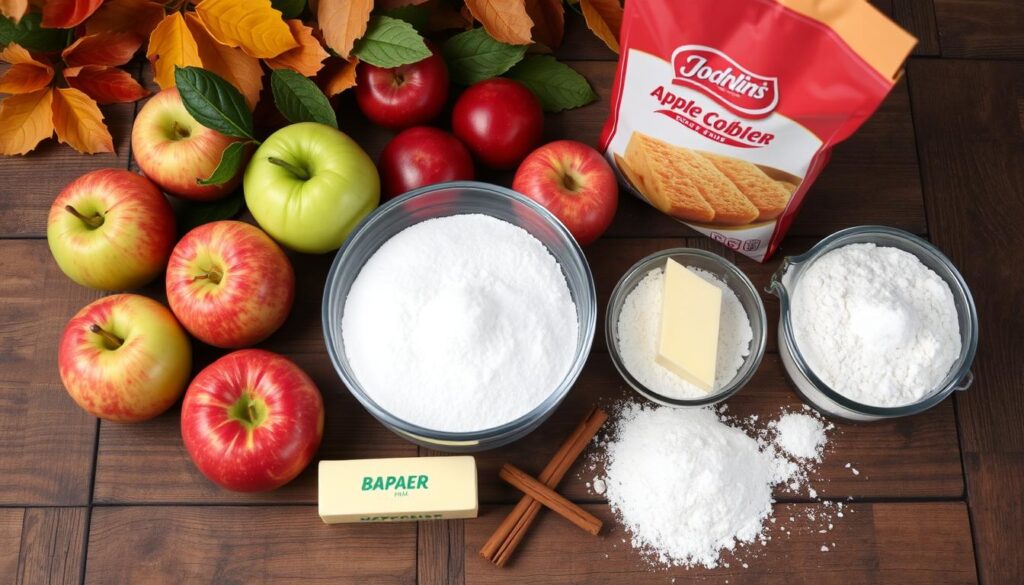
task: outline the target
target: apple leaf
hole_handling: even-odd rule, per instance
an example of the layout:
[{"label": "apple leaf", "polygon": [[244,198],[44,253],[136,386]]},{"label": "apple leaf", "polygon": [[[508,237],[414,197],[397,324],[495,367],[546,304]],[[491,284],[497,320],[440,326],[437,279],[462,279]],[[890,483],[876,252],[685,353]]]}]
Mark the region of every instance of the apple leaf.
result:
[{"label": "apple leaf", "polygon": [[510,69],[506,76],[523,84],[536,95],[545,111],[555,112],[583,106],[596,100],[598,96],[589,84],[585,77],[565,64],[548,55],[531,55]]},{"label": "apple leaf", "polygon": [[271,87],[275,103],[278,109],[287,120],[292,123],[311,121],[338,128],[336,115],[327,98],[313,81],[289,69],[275,69],[271,75]]},{"label": "apple leaf", "polygon": [[59,51],[68,44],[69,38],[67,31],[58,29],[47,29],[41,28],[41,14],[37,12],[29,12],[17,23],[5,17],[0,16],[0,48],[4,47],[13,42],[31,50],[42,51]]},{"label": "apple leaf", "polygon": [[233,142],[223,152],[218,165],[209,177],[196,181],[201,185],[220,185],[234,178],[245,159],[245,153],[249,143],[247,142]]},{"label": "apple leaf", "polygon": [[524,45],[512,45],[500,42],[491,37],[483,28],[477,28],[454,35],[442,45],[442,53],[447,63],[452,80],[463,85],[470,85],[479,81],[503,74],[524,57],[527,47]]},{"label": "apple leaf", "polygon": [[242,210],[244,199],[242,190],[238,189],[230,195],[222,199],[204,202],[184,202],[178,210],[176,221],[180,235],[184,234],[201,225],[216,221],[230,219],[238,215]]},{"label": "apple leaf", "polygon": [[197,67],[179,67],[175,66],[175,82],[187,111],[201,124],[228,136],[253,139],[253,118],[244,98],[238,89],[216,74]]},{"label": "apple leaf", "polygon": [[294,19],[299,17],[306,6],[306,0],[271,0],[271,4],[273,8],[281,12],[284,19]]},{"label": "apple leaf", "polygon": [[391,68],[414,63],[429,57],[431,53],[424,40],[412,25],[403,20],[386,16],[373,16],[363,37],[357,42],[353,52],[360,60],[382,68]]}]

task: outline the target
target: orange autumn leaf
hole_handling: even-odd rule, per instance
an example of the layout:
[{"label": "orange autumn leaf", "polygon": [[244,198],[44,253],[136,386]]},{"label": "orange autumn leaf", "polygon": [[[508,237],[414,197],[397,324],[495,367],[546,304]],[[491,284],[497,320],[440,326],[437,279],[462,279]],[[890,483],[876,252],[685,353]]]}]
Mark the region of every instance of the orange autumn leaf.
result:
[{"label": "orange autumn leaf", "polygon": [[30,93],[11,96],[0,102],[0,155],[17,155],[24,154],[34,149],[40,142],[53,134],[54,129],[51,117],[52,91],[49,87]]},{"label": "orange autumn leaf", "polygon": [[43,4],[41,25],[45,28],[72,28],[80,24],[96,11],[103,0],[49,0]]},{"label": "orange autumn leaf", "polygon": [[320,0],[317,10],[317,19],[327,45],[343,58],[348,59],[353,48],[355,42],[365,34],[373,4],[373,0]]},{"label": "orange autumn leaf", "polygon": [[561,44],[564,32],[564,9],[561,0],[526,0],[525,4],[527,13],[533,21],[532,37],[535,41],[544,45],[549,49],[557,49]]},{"label": "orange autumn leaf", "polygon": [[143,42],[143,38],[132,32],[112,32],[87,35],[80,38],[63,50],[62,55],[64,62],[69,66],[95,65],[114,66],[122,65],[130,61]]},{"label": "orange autumn leaf", "polygon": [[328,97],[332,97],[356,85],[356,69],[359,62],[357,58],[353,57],[348,61],[338,59],[329,61],[321,71],[317,77],[317,83]]},{"label": "orange autumn leaf", "polygon": [[187,13],[185,17],[187,27],[196,43],[202,67],[220,76],[233,85],[243,94],[250,109],[254,108],[259,99],[262,86],[263,71],[258,60],[248,55],[240,49],[229,47],[218,42],[205,27],[200,18],[193,13]]},{"label": "orange autumn leaf", "polygon": [[0,14],[5,16],[16,22],[19,22],[26,12],[28,7],[28,0],[0,0]]},{"label": "orange autumn leaf", "polygon": [[489,35],[499,41],[509,44],[518,45],[532,43],[531,32],[534,22],[527,13],[523,0],[466,0],[466,5],[473,17],[481,23]]},{"label": "orange autumn leaf", "polygon": [[53,126],[60,142],[68,144],[77,151],[88,154],[114,151],[111,135],[103,122],[103,116],[96,103],[81,90],[70,88],[56,88],[53,93],[52,114]]},{"label": "orange autumn leaf", "polygon": [[203,66],[199,54],[197,44],[180,13],[174,12],[167,15],[153,31],[150,36],[147,53],[147,57],[153,65],[154,78],[159,87],[163,89],[175,86],[174,67]]},{"label": "orange autumn leaf", "polygon": [[224,45],[240,48],[254,58],[272,58],[298,46],[288,26],[283,19],[282,13],[272,7],[270,0],[202,0],[196,7],[196,11],[206,28],[215,39]]},{"label": "orange autumn leaf", "polygon": [[144,38],[148,37],[155,27],[163,20],[165,13],[163,6],[148,0],[108,0],[85,22],[85,34],[89,35],[107,32],[133,32]]},{"label": "orange autumn leaf", "polygon": [[71,67],[64,69],[63,74],[69,86],[81,91],[100,104],[123,103],[134,102],[150,93],[140,85],[129,73],[117,68],[98,65],[87,65],[85,66]]},{"label": "orange autumn leaf", "polygon": [[580,0],[580,7],[588,28],[608,46],[614,53],[619,53],[619,34],[621,27],[623,15],[623,10],[619,0]]},{"label": "orange autumn leaf", "polygon": [[288,51],[278,56],[264,61],[272,69],[289,68],[307,77],[313,76],[322,69],[324,60],[330,55],[323,48],[320,43],[312,34],[313,28],[304,26],[300,20],[294,19],[286,21],[295,39],[299,43],[299,47]]},{"label": "orange autumn leaf", "polygon": [[17,94],[31,93],[47,86],[53,78],[54,72],[51,66],[34,59],[27,50],[15,43],[10,43],[0,54],[0,60],[12,64],[0,78],[0,93]]}]

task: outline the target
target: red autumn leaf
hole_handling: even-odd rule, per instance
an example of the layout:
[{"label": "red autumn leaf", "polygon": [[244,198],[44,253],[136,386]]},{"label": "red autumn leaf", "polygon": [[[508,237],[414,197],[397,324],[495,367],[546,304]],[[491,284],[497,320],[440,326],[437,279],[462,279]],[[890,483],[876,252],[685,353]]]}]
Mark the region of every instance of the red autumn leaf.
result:
[{"label": "red autumn leaf", "polygon": [[68,66],[96,65],[113,66],[122,65],[130,61],[143,42],[143,38],[134,33],[128,32],[118,33],[99,33],[82,37],[66,48],[61,55]]},{"label": "red autumn leaf", "polygon": [[117,68],[98,65],[87,65],[76,67],[70,67],[64,70],[65,79],[70,87],[80,90],[100,104],[123,103],[135,102],[150,93],[140,85],[130,74]]},{"label": "red autumn leaf", "polygon": [[89,35],[104,32],[133,32],[147,38],[154,28],[158,25],[165,15],[164,7],[160,4],[146,0],[107,0],[85,24],[85,34]]},{"label": "red autumn leaf", "polygon": [[562,41],[564,30],[564,10],[561,0],[526,0],[525,4],[527,13],[534,22],[532,33],[534,40],[552,50],[558,48]]},{"label": "red autumn leaf", "polygon": [[80,24],[93,14],[102,3],[102,0],[49,0],[42,6],[42,18],[41,25],[45,28],[72,28]]}]

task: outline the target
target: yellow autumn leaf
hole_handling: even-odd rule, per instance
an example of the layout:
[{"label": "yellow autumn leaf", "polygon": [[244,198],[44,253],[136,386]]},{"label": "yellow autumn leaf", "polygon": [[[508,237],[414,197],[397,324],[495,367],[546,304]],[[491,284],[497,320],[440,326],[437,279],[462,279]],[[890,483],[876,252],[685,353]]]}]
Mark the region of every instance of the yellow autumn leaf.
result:
[{"label": "yellow autumn leaf", "polygon": [[612,50],[616,53],[620,52],[619,37],[623,15],[623,10],[619,0],[579,0],[580,7],[588,28]]},{"label": "yellow autumn leaf", "polygon": [[5,16],[16,22],[19,22],[26,12],[28,7],[28,0],[0,0],[0,13]]},{"label": "yellow autumn leaf", "polygon": [[320,43],[312,34],[313,29],[305,26],[300,20],[293,19],[286,21],[299,46],[276,57],[264,61],[271,69],[288,68],[308,77],[315,75],[323,66],[323,62],[329,55],[323,48]]},{"label": "yellow autumn leaf", "polygon": [[32,150],[43,140],[51,136],[54,129],[51,116],[52,89],[46,88],[30,93],[9,96],[0,103],[0,155],[17,155],[24,154]]},{"label": "yellow autumn leaf", "polygon": [[205,27],[200,18],[193,13],[185,13],[186,25],[197,45],[202,67],[218,75],[236,87],[245,98],[250,110],[255,108],[260,96],[263,72],[258,59],[251,57],[240,49],[226,46],[216,41]]},{"label": "yellow autumn leaf", "polygon": [[502,42],[515,45],[528,44],[532,42],[531,32],[534,22],[527,13],[524,0],[466,0],[466,4],[473,18],[481,22],[487,33],[495,39]]},{"label": "yellow autumn leaf", "polygon": [[89,154],[114,151],[112,138],[103,120],[103,116],[96,103],[82,91],[72,88],[56,88],[53,93],[52,116],[53,126],[60,141],[69,145],[79,152]]},{"label": "yellow autumn leaf", "polygon": [[34,59],[26,49],[15,43],[11,43],[0,52],[0,61],[12,64],[0,77],[0,93],[15,94],[22,94],[34,92],[43,88],[50,84],[54,74],[53,68],[49,65]]},{"label": "yellow autumn leaf", "polygon": [[159,87],[163,89],[175,86],[174,67],[202,66],[196,42],[188,28],[181,14],[176,12],[167,15],[151,33],[147,51],[147,57],[153,65],[154,78]]},{"label": "yellow autumn leaf", "polygon": [[373,7],[373,0],[319,0],[316,14],[319,26],[323,34],[325,43],[344,59],[349,58],[355,42],[365,34],[371,11]]},{"label": "yellow autumn leaf", "polygon": [[356,71],[359,60],[354,56],[348,61],[337,59],[328,62],[317,77],[317,83],[328,97],[332,97],[356,85]]},{"label": "yellow autumn leaf", "polygon": [[240,48],[254,58],[272,58],[298,46],[288,26],[283,19],[282,13],[272,7],[270,0],[202,0],[196,7],[196,11],[206,28],[216,40],[225,45]]}]

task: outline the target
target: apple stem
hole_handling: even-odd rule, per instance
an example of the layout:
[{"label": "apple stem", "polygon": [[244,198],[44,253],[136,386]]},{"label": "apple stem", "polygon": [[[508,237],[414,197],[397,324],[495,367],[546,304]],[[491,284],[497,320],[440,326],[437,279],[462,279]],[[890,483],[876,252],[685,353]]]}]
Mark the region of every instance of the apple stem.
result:
[{"label": "apple stem", "polygon": [[189,138],[190,134],[189,130],[180,125],[176,120],[172,124],[172,130],[177,138]]},{"label": "apple stem", "polygon": [[304,169],[296,165],[275,157],[268,157],[268,162],[281,167],[289,171],[301,180],[307,180],[311,178],[309,173]]},{"label": "apple stem", "polygon": [[257,419],[257,415],[254,404],[250,399],[247,403],[247,412],[248,418],[250,423],[255,423],[256,419]]},{"label": "apple stem", "polygon": [[93,216],[89,217],[83,215],[70,205],[66,205],[64,209],[71,214],[83,222],[89,227],[94,229],[100,227],[104,222],[104,218],[101,214],[97,212]]},{"label": "apple stem", "polygon": [[210,269],[210,270],[194,277],[194,280],[198,280],[207,279],[214,284],[219,284],[223,276],[221,272],[215,269]]},{"label": "apple stem", "polygon": [[124,340],[109,332],[103,329],[97,324],[92,324],[89,329],[92,333],[100,335],[112,348],[110,349],[116,349],[122,346],[124,342]]}]

